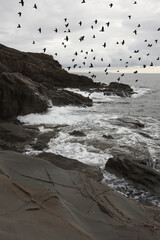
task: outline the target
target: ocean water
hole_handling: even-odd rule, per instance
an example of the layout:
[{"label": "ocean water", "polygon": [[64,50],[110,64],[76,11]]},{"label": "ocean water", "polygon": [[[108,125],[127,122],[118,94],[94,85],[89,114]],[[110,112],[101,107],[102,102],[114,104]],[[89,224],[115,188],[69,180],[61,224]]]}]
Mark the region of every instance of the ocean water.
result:
[{"label": "ocean water", "polygon": [[[67,157],[76,159],[89,165],[95,165],[100,167],[104,175],[103,183],[107,184],[115,190],[128,197],[135,199],[148,205],[155,205],[160,207],[160,197],[140,189],[125,180],[107,172],[104,169],[105,164],[112,155],[110,150],[114,147],[140,147],[147,151],[151,157],[152,165],[158,172],[160,169],[160,86],[160,74],[138,74],[136,78],[138,82],[135,81],[135,76],[132,74],[125,74],[121,82],[129,84],[134,89],[135,93],[131,98],[123,98],[115,96],[106,96],[101,93],[94,93],[90,95],[93,101],[93,107],[75,107],[71,106],[61,107],[50,107],[47,112],[42,114],[30,114],[26,116],[19,116],[18,119],[25,124],[38,124],[41,132],[51,131],[54,126],[61,126],[61,130],[58,136],[50,140],[47,147],[44,151],[63,155]],[[108,84],[113,81],[117,81],[118,74],[110,73],[107,76],[101,73],[97,73],[96,81],[100,81]],[[137,120],[144,124],[144,128],[140,129],[131,127],[126,124],[120,124],[119,119],[123,119],[127,117],[133,120]],[[78,130],[84,133],[83,137],[74,136],[70,134],[73,130]],[[83,92],[77,89],[68,89],[68,90],[80,93],[85,96],[89,96],[88,92]],[[33,150],[30,146],[26,150],[26,154],[37,154],[38,152]],[[104,135],[113,137],[109,141],[104,137]]]}]

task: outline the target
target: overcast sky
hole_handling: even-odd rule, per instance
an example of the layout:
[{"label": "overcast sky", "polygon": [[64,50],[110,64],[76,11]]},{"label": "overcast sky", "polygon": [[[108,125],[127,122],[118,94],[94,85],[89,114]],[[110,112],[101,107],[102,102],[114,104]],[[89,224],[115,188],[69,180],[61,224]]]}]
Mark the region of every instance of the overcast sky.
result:
[{"label": "overcast sky", "polygon": [[[63,67],[72,67],[76,65],[75,69],[79,69],[85,67],[93,66],[92,70],[99,67],[108,68],[109,63],[111,65],[110,69],[117,71],[122,67],[127,71],[129,68],[134,69],[139,65],[146,73],[150,68],[154,73],[155,69],[160,71],[160,67],[156,68],[160,63],[159,56],[160,58],[160,31],[157,30],[160,28],[160,0],[136,0],[136,5],[134,0],[85,0],[85,3],[81,3],[83,0],[24,0],[24,7],[18,2],[21,0],[0,0],[0,42],[5,45],[24,51],[39,52],[43,52],[43,48],[46,48],[46,53],[51,55],[61,63]],[[80,42],[79,38],[84,36],[84,40]],[[37,5],[37,9],[33,8],[34,3]],[[23,12],[20,18],[18,12]],[[40,34],[38,28],[41,28],[42,32]],[[102,27],[104,27],[104,32],[101,32]],[[149,67],[152,62],[154,67]],[[96,25],[94,20],[98,20]],[[109,22],[109,27],[105,24]],[[103,47],[104,43],[106,43],[106,47]],[[144,69],[143,65],[148,65]],[[81,20],[82,25],[78,24]],[[21,28],[16,27],[20,24]],[[58,29],[57,33],[53,30]],[[139,50],[136,54],[133,52]],[[112,2],[113,6],[109,7]],[[78,53],[77,57],[74,52]],[[35,40],[35,44],[31,43]],[[68,20],[65,22],[65,17]],[[69,40],[67,41],[66,35]],[[129,14],[131,17],[129,20]]]}]

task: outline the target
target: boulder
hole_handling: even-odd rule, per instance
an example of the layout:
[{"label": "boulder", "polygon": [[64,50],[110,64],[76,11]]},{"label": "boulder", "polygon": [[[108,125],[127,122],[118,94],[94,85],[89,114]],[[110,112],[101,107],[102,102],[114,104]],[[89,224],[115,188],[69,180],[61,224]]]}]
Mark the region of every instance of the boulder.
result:
[{"label": "boulder", "polygon": [[105,166],[105,170],[118,176],[126,178],[127,180],[131,180],[133,183],[137,185],[137,188],[143,189],[146,191],[153,192],[159,195],[160,193],[160,173],[149,167],[139,163],[133,160],[129,159],[126,156],[118,155],[111,158],[109,158]]},{"label": "boulder", "polygon": [[107,240],[122,240],[126,239],[135,240],[149,240],[160,239],[160,210],[157,208],[143,206],[132,200],[126,198],[104,185],[87,176],[79,171],[62,169],[43,159],[31,157],[8,151],[0,151],[0,227],[0,239],[32,240],[37,239],[58,240],[62,239],[69,240]]},{"label": "boulder", "polygon": [[39,132],[38,128],[35,127],[35,128],[27,126],[19,125],[15,124],[12,122],[0,122],[0,147],[1,149],[18,151],[19,152],[24,152],[27,145],[32,143],[35,139],[36,136]]},{"label": "boulder", "polygon": [[116,82],[111,82],[108,86],[104,91],[104,94],[107,95],[116,95],[122,97],[132,97],[130,96],[134,93],[132,88],[127,84],[120,83]]},{"label": "boulder", "polygon": [[73,136],[79,137],[83,137],[87,135],[82,131],[75,130],[69,133],[69,134]]},{"label": "boulder", "polygon": [[52,90],[48,91],[48,95],[51,100],[52,100],[52,104],[55,106],[63,106],[67,105],[82,106],[80,107],[87,106],[92,106],[92,100],[90,98],[86,97],[83,96],[77,93],[72,92],[67,90],[61,89],[54,89],[56,90]]}]

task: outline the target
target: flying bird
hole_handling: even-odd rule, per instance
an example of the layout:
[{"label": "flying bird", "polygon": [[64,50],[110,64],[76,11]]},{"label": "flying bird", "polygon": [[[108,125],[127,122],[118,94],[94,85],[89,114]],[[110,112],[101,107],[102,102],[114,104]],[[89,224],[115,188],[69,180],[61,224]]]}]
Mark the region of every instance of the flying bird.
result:
[{"label": "flying bird", "polygon": [[113,7],[113,3],[111,3],[109,5],[111,9]]},{"label": "flying bird", "polygon": [[33,8],[37,9],[37,5],[35,3],[33,7]]},{"label": "flying bird", "polygon": [[24,5],[24,1],[22,0],[19,2],[23,7]]},{"label": "flying bird", "polygon": [[80,3],[85,3],[85,0],[84,0]]},{"label": "flying bird", "polygon": [[21,28],[21,25],[19,24],[18,23],[17,28]]},{"label": "flying bird", "polygon": [[46,48],[43,48],[43,51],[46,52]]},{"label": "flying bird", "polygon": [[41,28],[38,29],[39,33],[41,33]]},{"label": "flying bird", "polygon": [[81,22],[80,20],[79,25],[82,26],[82,21]]},{"label": "flying bird", "polygon": [[35,44],[35,41],[33,41],[32,44]]},{"label": "flying bird", "polygon": [[103,43],[105,44],[101,45],[105,48],[106,46],[106,42]]},{"label": "flying bird", "polygon": [[132,32],[136,34],[134,35],[137,35],[137,30],[135,30]]},{"label": "flying bird", "polygon": [[104,27],[103,25],[100,31],[100,32],[104,32]]},{"label": "flying bird", "polygon": [[21,17],[22,13],[23,12],[18,12],[19,17]]}]

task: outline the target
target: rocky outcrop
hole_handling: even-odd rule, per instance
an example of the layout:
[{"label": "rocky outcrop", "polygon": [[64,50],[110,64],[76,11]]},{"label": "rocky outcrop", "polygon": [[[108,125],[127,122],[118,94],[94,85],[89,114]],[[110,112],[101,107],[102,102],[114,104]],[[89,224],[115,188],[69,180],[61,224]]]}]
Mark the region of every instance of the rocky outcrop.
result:
[{"label": "rocky outcrop", "polygon": [[60,64],[52,58],[54,57],[45,54],[31,53],[26,53],[18,51],[14,49],[9,48],[0,44],[0,113],[1,111],[0,118],[3,119],[14,119],[16,116],[30,114],[28,113],[42,112],[46,111],[49,105],[49,100],[51,100],[54,105],[59,106],[63,105],[90,106],[92,105],[92,100],[84,97],[78,94],[68,91],[62,89],[68,87],[94,87],[98,85],[90,79],[86,77],[70,74],[66,71],[62,69]]},{"label": "rocky outcrop", "polygon": [[104,94],[107,95],[116,95],[122,97],[129,97],[134,93],[132,88],[127,84],[120,83],[116,82],[111,82],[108,86],[104,91]]},{"label": "rocky outcrop", "polygon": [[0,149],[11,150],[17,151],[20,152],[24,152],[27,145],[31,144],[35,139],[39,132],[38,128],[30,126],[26,126],[9,122],[0,122]]},{"label": "rocky outcrop", "polygon": [[40,84],[34,83],[31,79],[24,76],[20,73],[7,73],[3,72],[0,76],[0,113],[1,111],[0,118],[3,119],[7,119],[14,118],[19,115],[25,115],[30,113],[41,112],[46,111],[48,107],[48,103],[46,94],[45,90]]},{"label": "rocky outcrop", "polygon": [[94,83],[93,80],[87,77],[83,76],[79,76],[74,74],[70,74],[62,68],[60,64],[54,58],[53,60],[53,56],[41,53],[29,53],[23,52],[10,48],[7,47],[1,44],[0,45],[0,63],[1,63],[0,68],[2,73],[5,69],[5,68],[9,69],[10,72],[18,72],[30,78],[35,82],[41,83],[43,85],[49,89],[52,89],[56,87],[63,87],[61,88],[68,87],[95,87],[100,84]]},{"label": "rocky outcrop", "polygon": [[160,192],[160,184],[159,186],[160,178],[160,173],[143,164],[141,164],[133,159],[129,158],[123,154],[120,155],[116,155],[111,158],[109,158],[105,166],[105,170],[115,174],[117,176],[126,178],[127,180],[131,180],[133,183],[137,185],[137,188],[141,188],[145,190],[146,191],[157,193],[159,196]]},{"label": "rocky outcrop", "polygon": [[92,178],[89,178],[84,174],[78,171],[67,170],[57,167],[50,162],[37,158],[30,157],[16,153],[0,151],[0,236],[1,239],[14,239],[18,240],[38,239],[57,240],[61,239],[70,240],[107,240],[122,240],[126,239],[135,240],[149,240],[160,239],[160,210],[156,208],[143,206],[132,200],[128,199],[117,193],[105,185],[99,183]]}]

